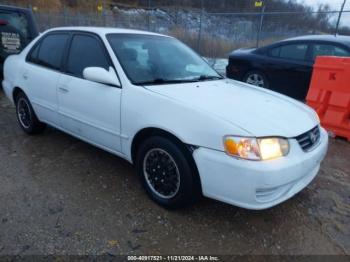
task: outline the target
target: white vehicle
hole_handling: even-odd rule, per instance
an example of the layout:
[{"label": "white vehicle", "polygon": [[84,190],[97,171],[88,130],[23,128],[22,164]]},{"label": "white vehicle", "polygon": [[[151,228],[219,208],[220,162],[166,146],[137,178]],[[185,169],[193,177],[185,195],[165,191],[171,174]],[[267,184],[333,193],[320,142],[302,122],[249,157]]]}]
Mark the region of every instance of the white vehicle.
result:
[{"label": "white vehicle", "polygon": [[191,203],[201,195],[248,209],[265,209],[276,205],[288,199],[306,187],[316,177],[328,146],[327,132],[321,127],[316,113],[306,105],[274,92],[224,78],[211,68],[203,59],[182,43],[171,37],[147,32],[119,29],[70,27],[49,30],[35,40],[18,55],[11,56],[5,61],[3,86],[7,96],[16,106],[19,124],[27,134],[36,134],[42,132],[47,124],[125,159],[134,164],[148,194],[157,203],[168,208],[177,208]]}]

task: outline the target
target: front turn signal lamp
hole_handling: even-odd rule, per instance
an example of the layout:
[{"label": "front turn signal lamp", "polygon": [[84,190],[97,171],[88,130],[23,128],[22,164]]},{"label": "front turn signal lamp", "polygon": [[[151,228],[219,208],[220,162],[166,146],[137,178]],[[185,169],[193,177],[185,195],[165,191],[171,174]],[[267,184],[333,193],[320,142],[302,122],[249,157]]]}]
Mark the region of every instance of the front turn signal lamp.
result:
[{"label": "front turn signal lamp", "polygon": [[244,137],[226,136],[224,139],[224,145],[226,153],[232,156],[239,158],[258,161],[261,160],[269,160],[274,159],[285,156],[289,153],[289,143],[287,139],[279,138],[252,138]]}]

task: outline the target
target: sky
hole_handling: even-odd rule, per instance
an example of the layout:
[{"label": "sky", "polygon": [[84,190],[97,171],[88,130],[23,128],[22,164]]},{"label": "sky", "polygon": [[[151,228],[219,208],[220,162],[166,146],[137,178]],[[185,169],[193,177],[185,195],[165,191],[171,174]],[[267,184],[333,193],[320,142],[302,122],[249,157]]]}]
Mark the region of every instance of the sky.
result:
[{"label": "sky", "polygon": [[[343,0],[298,0],[298,2],[313,6],[316,6],[320,4],[327,4],[331,6],[333,8],[338,10],[339,9],[340,9],[343,2]],[[347,8],[349,9],[350,7],[350,0],[347,0],[346,7]]]},{"label": "sky", "polygon": [[[312,7],[317,8],[318,5],[323,4],[327,4],[331,6],[332,11],[337,11],[341,9],[342,4],[344,0],[298,0],[300,3],[312,6]],[[348,13],[343,13],[341,20],[341,25],[350,25],[350,12]],[[344,10],[350,10],[350,0],[347,0]],[[337,15],[334,15],[334,19],[337,19]]]}]

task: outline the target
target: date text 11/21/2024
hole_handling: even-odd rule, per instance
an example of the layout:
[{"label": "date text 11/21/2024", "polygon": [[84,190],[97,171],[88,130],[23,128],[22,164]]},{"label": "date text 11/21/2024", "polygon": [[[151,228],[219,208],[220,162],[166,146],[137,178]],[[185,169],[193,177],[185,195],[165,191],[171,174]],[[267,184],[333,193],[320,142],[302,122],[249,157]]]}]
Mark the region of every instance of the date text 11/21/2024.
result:
[{"label": "date text 11/21/2024", "polygon": [[177,256],[173,255],[171,256],[128,256],[127,259],[129,261],[220,261],[220,258],[216,256],[210,256],[206,255],[200,256]]}]

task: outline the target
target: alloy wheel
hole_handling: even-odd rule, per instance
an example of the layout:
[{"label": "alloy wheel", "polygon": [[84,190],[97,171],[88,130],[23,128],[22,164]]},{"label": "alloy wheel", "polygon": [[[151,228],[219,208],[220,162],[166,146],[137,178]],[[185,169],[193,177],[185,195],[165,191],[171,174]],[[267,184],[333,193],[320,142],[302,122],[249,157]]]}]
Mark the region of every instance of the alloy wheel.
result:
[{"label": "alloy wheel", "polygon": [[148,151],[144,158],[143,165],[143,172],[147,183],[151,190],[158,196],[165,199],[169,199],[174,197],[178,192],[180,188],[180,176],[179,169],[175,161],[171,155],[165,151],[159,148],[155,148]]},{"label": "alloy wheel", "polygon": [[30,127],[31,122],[32,118],[29,105],[27,101],[23,98],[20,98],[17,102],[17,110],[18,118],[22,126],[27,129],[28,128]]},{"label": "alloy wheel", "polygon": [[247,80],[246,78],[246,83],[260,87],[264,87],[265,86],[264,77],[259,74],[256,73],[248,75]]}]

